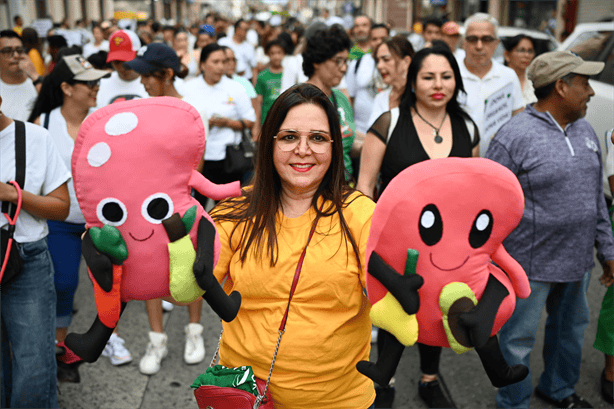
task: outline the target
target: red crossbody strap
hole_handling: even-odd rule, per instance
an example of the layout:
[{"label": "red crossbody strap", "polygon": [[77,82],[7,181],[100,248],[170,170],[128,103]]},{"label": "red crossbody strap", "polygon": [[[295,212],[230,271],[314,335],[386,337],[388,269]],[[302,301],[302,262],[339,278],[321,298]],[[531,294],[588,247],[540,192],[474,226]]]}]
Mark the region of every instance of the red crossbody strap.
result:
[{"label": "red crossbody strap", "polygon": [[317,220],[313,226],[310,232],[307,242],[299,259],[295,273],[290,293],[287,307],[280,325],[279,331],[284,332],[288,316],[290,304],[297,286],[303,263],[309,243],[315,231],[315,228],[317,224]]}]

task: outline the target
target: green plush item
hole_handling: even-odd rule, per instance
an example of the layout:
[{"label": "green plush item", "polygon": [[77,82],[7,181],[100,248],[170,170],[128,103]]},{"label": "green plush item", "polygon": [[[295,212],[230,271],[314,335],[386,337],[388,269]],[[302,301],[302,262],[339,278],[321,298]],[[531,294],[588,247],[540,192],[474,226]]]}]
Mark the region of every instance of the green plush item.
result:
[{"label": "green plush item", "polygon": [[251,366],[245,366],[233,368],[228,368],[221,365],[215,365],[215,366],[207,368],[206,372],[197,377],[191,386],[191,388],[197,388],[204,385],[210,385],[222,387],[229,387],[243,390],[253,394],[259,396],[255,377]]},{"label": "green plush item", "polygon": [[196,219],[197,207],[198,206],[194,205],[185,212],[183,218],[182,216],[182,221],[185,227],[186,232],[190,232]]},{"label": "green plush item", "polygon": [[405,267],[405,271],[404,275],[411,275],[416,274],[416,267],[418,262],[419,252],[416,250],[412,249],[408,249],[407,253],[408,253]]},{"label": "green plush item", "polygon": [[115,227],[109,225],[105,225],[101,228],[95,227],[90,227],[90,236],[93,243],[99,252],[105,253],[113,258],[122,262],[128,258],[128,252],[126,244],[119,230]]}]

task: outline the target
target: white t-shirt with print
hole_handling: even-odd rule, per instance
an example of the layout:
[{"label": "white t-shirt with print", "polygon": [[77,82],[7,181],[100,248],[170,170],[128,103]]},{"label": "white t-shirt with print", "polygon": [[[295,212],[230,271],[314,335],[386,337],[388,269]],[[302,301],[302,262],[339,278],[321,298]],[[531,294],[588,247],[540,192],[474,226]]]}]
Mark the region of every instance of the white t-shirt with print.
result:
[{"label": "white t-shirt with print", "polygon": [[491,139],[495,134],[486,135],[484,131],[485,121],[484,122],[485,104],[485,100],[492,95],[498,92],[508,85],[512,84],[511,101],[510,111],[521,109],[525,106],[519,80],[515,72],[510,68],[496,62],[492,59],[492,66],[490,71],[481,79],[467,70],[464,60],[459,66],[466,94],[459,93],[458,99],[461,105],[477,125],[480,132],[480,156],[484,157]]},{"label": "white t-shirt with print", "polygon": [[[42,127],[31,123],[25,123],[26,143],[26,157],[25,190],[36,195],[46,196],[66,182],[71,178],[70,172],[67,168],[49,132]],[[17,220],[14,238],[17,242],[24,243],[33,242],[48,236],[48,229],[46,220],[33,215],[22,208]],[[4,183],[15,179],[16,170],[15,165],[15,124],[13,123],[0,132],[0,146],[0,182]],[[0,229],[9,224],[5,217],[0,217]]]},{"label": "white t-shirt with print", "polygon": [[181,99],[190,104],[197,110],[200,115],[204,126],[206,139],[209,137],[209,117],[206,106],[207,105],[206,101],[207,97],[204,95],[199,95],[191,94],[188,96]]},{"label": "white t-shirt with print", "polygon": [[[238,83],[225,76],[216,84],[212,86],[206,83],[202,75],[187,82],[185,86],[189,89],[190,93],[185,96],[186,99],[206,96],[206,98],[202,98],[203,106],[210,118],[216,115],[236,120],[241,119],[252,121],[256,120],[255,113],[251,101],[243,87]],[[207,139],[205,154],[205,160],[218,161],[225,159],[226,150],[226,146],[239,140],[241,136],[240,132],[227,127],[211,127]]]},{"label": "white t-shirt with print", "polygon": [[125,81],[120,78],[117,72],[113,72],[110,77],[101,79],[100,86],[97,96],[97,108],[103,107],[115,102],[149,97],[139,77],[132,81]]},{"label": "white t-shirt with print", "polygon": [[15,120],[27,121],[33,108],[38,95],[38,93],[31,79],[28,78],[20,84],[7,84],[0,79],[0,95],[2,99],[2,104],[1,108],[4,115]]}]

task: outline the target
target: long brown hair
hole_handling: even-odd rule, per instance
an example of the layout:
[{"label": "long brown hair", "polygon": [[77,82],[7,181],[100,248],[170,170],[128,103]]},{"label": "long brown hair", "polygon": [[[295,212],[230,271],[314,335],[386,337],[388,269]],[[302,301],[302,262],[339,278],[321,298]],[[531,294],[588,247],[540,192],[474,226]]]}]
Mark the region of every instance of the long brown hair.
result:
[{"label": "long brown hair", "polygon": [[[315,209],[317,215],[313,223],[314,227],[321,217],[329,217],[335,214],[339,216],[342,235],[347,247],[349,241],[361,268],[358,247],[344,218],[342,210],[350,203],[345,203],[349,195],[355,191],[346,183],[341,130],[336,110],[322,90],[310,84],[300,84],[290,88],[278,97],[272,106],[262,127],[254,175],[250,184],[244,191],[240,198],[225,200],[212,210],[211,217],[216,221],[237,221],[231,233],[231,239],[235,232],[240,232],[241,238],[235,251],[240,250],[240,259],[243,263],[252,245],[261,254],[266,242],[271,267],[277,263],[278,253],[276,215],[281,206],[281,179],[274,166],[273,153],[275,146],[274,137],[279,130],[290,109],[303,104],[314,104],[321,107],[326,113],[333,141],[331,163],[312,200],[311,206]],[[321,197],[326,207],[319,207],[318,202]]]}]

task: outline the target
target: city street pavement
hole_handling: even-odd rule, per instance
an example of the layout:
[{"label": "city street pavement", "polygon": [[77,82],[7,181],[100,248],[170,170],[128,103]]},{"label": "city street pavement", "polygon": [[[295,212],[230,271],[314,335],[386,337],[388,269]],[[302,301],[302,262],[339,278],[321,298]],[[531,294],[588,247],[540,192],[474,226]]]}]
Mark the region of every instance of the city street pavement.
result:
[{"label": "city street pavement", "polygon": [[[206,369],[216,348],[221,327],[220,321],[207,304],[203,302],[203,314],[201,322],[204,326],[206,357],[203,363],[191,366],[184,363],[183,354],[185,339],[184,328],[188,321],[187,307],[176,307],[170,312],[164,314],[164,327],[168,337],[169,354],[162,362],[161,372],[153,376],[142,375],[138,369],[138,361],[143,356],[148,340],[149,327],[144,301],[131,301],[119,322],[120,336],[126,340],[126,347],[132,352],[133,362],[125,366],[113,367],[107,357],[100,357],[96,363],[80,365],[81,382],[77,384],[59,383],[59,400],[61,408],[71,409],[90,408],[111,409],[120,408],[143,409],[168,408],[198,408],[190,385],[194,379]],[[458,408],[494,408],[496,389],[491,385],[486,376],[475,351],[457,355],[449,349],[444,349],[440,366],[442,375]],[[599,391],[599,381],[604,362],[603,354],[592,347],[595,337],[598,315],[605,289],[597,282],[603,271],[597,266],[593,271],[588,294],[590,306],[590,320],[585,339],[580,381],[575,390],[597,408],[608,408]],[[417,347],[406,348],[396,374],[396,390],[395,409],[425,407],[418,395],[419,364]],[[95,317],[95,307],[92,285],[82,261],[80,276],[80,282],[75,301],[77,311],[69,332],[86,332]],[[531,361],[534,386],[543,368],[541,356],[545,319],[545,311]],[[550,408],[550,406],[533,395],[531,403],[532,408]]]}]

